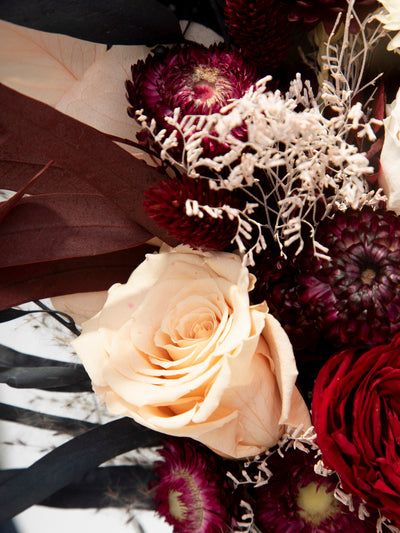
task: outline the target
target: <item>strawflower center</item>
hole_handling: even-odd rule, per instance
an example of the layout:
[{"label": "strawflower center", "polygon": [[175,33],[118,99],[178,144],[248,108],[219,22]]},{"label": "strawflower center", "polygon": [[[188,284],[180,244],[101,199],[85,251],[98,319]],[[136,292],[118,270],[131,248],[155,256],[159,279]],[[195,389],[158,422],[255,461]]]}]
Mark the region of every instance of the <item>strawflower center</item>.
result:
[{"label": "strawflower center", "polygon": [[191,76],[191,84],[195,95],[200,101],[204,102],[215,97],[216,93],[216,84],[218,80],[219,74],[219,69],[203,65],[198,65],[194,70]]},{"label": "strawflower center", "polygon": [[319,485],[315,482],[311,482],[310,484],[299,488],[297,498],[297,506],[301,509],[297,512],[306,522],[315,527],[319,526],[323,522],[335,516],[339,511],[339,505],[337,500],[335,499],[332,491],[329,492],[326,487]]},{"label": "strawflower center", "polygon": [[361,276],[361,280],[363,284],[369,285],[373,282],[376,277],[377,274],[375,270],[371,268],[366,268],[362,271]]},{"label": "strawflower center", "polygon": [[169,510],[170,514],[177,520],[181,522],[185,521],[187,514],[188,509],[182,501],[181,497],[184,493],[174,490],[170,490],[168,494],[168,498]]}]

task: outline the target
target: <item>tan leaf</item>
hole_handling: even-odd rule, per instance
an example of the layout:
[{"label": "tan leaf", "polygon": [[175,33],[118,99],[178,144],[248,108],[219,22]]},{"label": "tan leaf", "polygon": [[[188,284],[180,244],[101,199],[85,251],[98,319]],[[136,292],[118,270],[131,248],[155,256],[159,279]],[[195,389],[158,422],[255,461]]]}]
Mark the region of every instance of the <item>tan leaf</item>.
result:
[{"label": "tan leaf", "polygon": [[59,101],[64,94],[76,81],[81,79],[88,67],[106,53],[106,45],[89,42],[63,35],[38,31],[9,23],[4,21],[0,21],[0,81],[9,87],[29,96],[53,106]]},{"label": "tan leaf", "polygon": [[[135,63],[140,59],[145,59],[150,50],[147,46],[114,46],[88,68],[81,80],[77,81],[64,95],[56,107],[60,111],[103,132],[120,137],[136,141],[136,134],[139,129],[136,121],[127,115],[128,102],[126,97],[125,82],[131,76],[130,71],[131,65]],[[143,155],[142,150],[129,148],[130,153],[142,159]],[[123,149],[128,149],[127,145],[122,145]]]}]

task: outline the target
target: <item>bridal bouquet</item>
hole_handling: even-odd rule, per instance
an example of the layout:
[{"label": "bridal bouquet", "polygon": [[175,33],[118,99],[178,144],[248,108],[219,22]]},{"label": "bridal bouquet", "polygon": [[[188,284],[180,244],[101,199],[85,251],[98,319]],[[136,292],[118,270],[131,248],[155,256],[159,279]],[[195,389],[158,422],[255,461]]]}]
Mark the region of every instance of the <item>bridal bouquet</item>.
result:
[{"label": "bridal bouquet", "polygon": [[[51,9],[51,1],[35,8],[27,2],[1,9],[0,59],[1,187],[5,199],[0,205],[0,318],[3,323],[33,311],[17,306],[33,301],[72,332],[76,363],[64,363],[21,353],[3,346],[0,352],[0,381],[10,387],[45,389],[60,393],[92,391],[115,419],[105,424],[54,416],[0,403],[0,418],[64,432],[73,437],[28,468],[0,472],[0,521],[6,521],[33,504],[69,508],[114,506],[156,510],[178,533],[305,533],[400,531],[400,6],[399,0],[223,0],[169,4],[153,0],[105,3],[90,7],[76,0]],[[156,449],[157,460],[144,464],[110,464],[111,459],[136,449]]]}]

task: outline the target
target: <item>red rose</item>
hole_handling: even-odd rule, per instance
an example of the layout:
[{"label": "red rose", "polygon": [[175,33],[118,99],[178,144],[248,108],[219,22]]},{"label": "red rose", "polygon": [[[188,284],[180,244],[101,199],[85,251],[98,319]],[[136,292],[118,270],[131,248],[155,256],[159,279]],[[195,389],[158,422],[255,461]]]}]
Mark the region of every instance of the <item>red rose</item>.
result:
[{"label": "red rose", "polygon": [[345,350],[328,361],[321,370],[317,378],[314,390],[312,407],[313,421],[317,435],[317,442],[322,452],[324,464],[339,474],[344,490],[358,496],[381,511],[382,515],[391,520],[399,527],[400,523],[400,334],[396,334],[391,344],[378,346],[360,355],[353,349]]}]

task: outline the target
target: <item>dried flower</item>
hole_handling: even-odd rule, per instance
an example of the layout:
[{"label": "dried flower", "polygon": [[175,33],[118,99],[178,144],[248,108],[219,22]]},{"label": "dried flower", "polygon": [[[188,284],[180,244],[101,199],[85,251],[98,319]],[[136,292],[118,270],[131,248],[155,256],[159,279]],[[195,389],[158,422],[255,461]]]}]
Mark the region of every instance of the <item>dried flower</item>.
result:
[{"label": "dried flower", "polygon": [[297,293],[298,285],[297,277],[298,271],[296,264],[288,259],[286,260],[281,257],[278,247],[269,244],[266,250],[259,254],[255,265],[251,270],[257,278],[257,282],[255,288],[250,295],[254,302],[265,300],[268,304],[270,311],[279,321],[286,332],[293,346],[297,360],[313,356],[321,337],[313,322],[305,313]]},{"label": "dried flower", "polygon": [[275,0],[260,0],[250,3],[245,0],[227,0],[225,8],[225,15],[229,32],[235,44],[240,47],[246,59],[257,66],[261,70],[267,72],[280,66],[286,57],[290,43],[287,17],[280,4]]},{"label": "dried flower", "polygon": [[337,212],[334,217],[321,223],[317,231],[316,239],[324,239],[331,260],[315,257],[311,246],[303,256],[301,270],[298,277],[300,300],[307,314],[312,317],[319,330],[337,345],[355,345],[363,343],[368,346],[383,344],[389,341],[400,328],[399,318],[400,312],[400,220],[394,213],[385,211],[374,211],[370,208],[366,207],[361,210],[350,209],[344,212]]},{"label": "dried flower", "polygon": [[[338,15],[340,13],[346,12],[349,4],[348,0],[295,0],[295,2],[290,0],[287,2],[293,6],[289,10],[288,19],[293,22],[302,20],[311,27],[321,21],[323,22],[327,33],[330,34],[333,28]],[[373,12],[379,5],[376,0],[355,0],[354,5],[355,12],[361,21],[369,14]],[[358,32],[360,28],[358,22],[353,18],[350,25],[350,29],[353,33]]]},{"label": "dried flower", "polygon": [[255,80],[255,70],[244,62],[243,58],[239,52],[221,45],[214,45],[207,49],[199,45],[192,44],[184,46],[176,46],[157,56],[149,55],[146,61],[140,61],[132,66],[132,81],[127,81],[128,98],[132,107],[128,110],[132,117],[136,118],[135,111],[141,109],[151,119],[155,119],[159,127],[163,128],[168,126],[164,119],[171,116],[176,108],[180,109],[180,117],[190,114],[197,114],[202,115],[216,112],[233,98],[240,98]]},{"label": "dried flower", "polygon": [[[206,116],[194,115],[169,118],[168,122],[176,129],[162,138],[156,135],[151,125],[147,129],[160,142],[163,156],[173,164],[182,166],[190,178],[206,177],[210,179],[210,186],[215,189],[238,190],[249,200],[241,212],[230,212],[239,222],[235,241],[238,249],[246,255],[247,264],[254,264],[253,252],[258,253],[266,247],[266,240],[272,237],[277,241],[283,254],[286,248],[296,242],[298,254],[302,250],[304,226],[313,232],[320,219],[335,206],[357,208],[366,203],[376,204],[380,200],[380,196],[368,191],[368,185],[364,177],[371,169],[367,158],[345,140],[352,129],[360,129],[361,133],[368,134],[369,123],[359,124],[363,114],[359,106],[351,106],[351,92],[337,89],[331,84],[325,81],[321,99],[337,113],[329,118],[323,115],[308,83],[304,85],[299,75],[292,83],[289,91],[286,95],[266,90],[270,77],[260,80],[255,87],[217,113]],[[223,154],[216,155],[204,154],[201,145],[205,138],[223,144],[227,147]],[[170,149],[177,134],[183,139],[182,161],[177,161]],[[232,134],[233,130],[244,123],[247,134],[246,141]],[[195,133],[191,127],[197,121],[202,126]],[[314,241],[317,251],[325,249]]]},{"label": "dried flower", "polygon": [[[234,218],[229,218],[228,213],[221,208],[228,205],[240,208],[240,202],[229,191],[221,190],[217,191],[210,189],[208,180],[200,179],[193,179],[183,176],[181,180],[177,178],[161,181],[156,185],[148,189],[145,194],[146,200],[144,204],[146,210],[159,226],[167,229],[169,234],[194,248],[222,250],[229,248],[236,234],[238,223]],[[206,205],[215,208],[209,212],[195,209],[197,205]]]},{"label": "dried flower", "polygon": [[256,502],[254,509],[256,524],[263,532],[274,533],[335,533],[339,531],[352,531],[356,533],[375,532],[375,525],[372,520],[360,520],[356,513],[352,512],[335,498],[335,490],[339,480],[337,476],[322,477],[314,472],[315,454],[296,450],[289,450],[281,457],[277,454],[269,458],[267,464],[272,475],[267,484],[253,490]]},{"label": "dried flower", "polygon": [[174,533],[221,533],[229,531],[231,520],[229,513],[230,496],[227,487],[226,477],[215,455],[204,447],[195,443],[189,439],[169,440],[159,452],[165,460],[155,463],[155,472],[159,480],[152,486],[156,492],[155,501],[156,509],[161,516],[165,517],[166,521],[174,527]]}]

